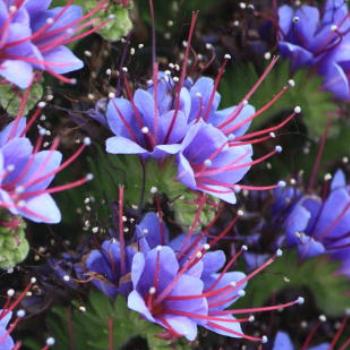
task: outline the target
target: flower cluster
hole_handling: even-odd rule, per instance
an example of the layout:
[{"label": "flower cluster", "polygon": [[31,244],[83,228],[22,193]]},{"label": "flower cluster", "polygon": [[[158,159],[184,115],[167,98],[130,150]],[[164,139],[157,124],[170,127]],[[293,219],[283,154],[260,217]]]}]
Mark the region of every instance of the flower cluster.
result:
[{"label": "flower cluster", "polygon": [[349,233],[350,217],[350,192],[343,172],[338,170],[335,174],[332,180],[329,193],[327,197],[323,198],[313,195],[303,195],[298,201],[286,221],[286,232],[287,244],[290,246],[297,246],[299,253],[302,258],[307,258],[323,254],[328,254],[331,258],[341,262],[341,272],[350,276],[350,237]]},{"label": "flower cluster", "polygon": [[[288,334],[284,332],[281,331],[277,333],[272,350],[279,350],[283,349],[288,350],[294,350],[295,348]],[[330,345],[329,343],[323,343],[317,346],[308,347],[307,349],[310,350],[325,350],[329,349]]]},{"label": "flower cluster", "polygon": [[90,13],[83,15],[82,10],[79,6],[71,5],[72,1],[68,2],[66,6],[49,9],[52,0],[9,0],[0,0],[0,50],[1,54],[0,63],[0,75],[9,82],[23,89],[28,87],[32,84],[34,77],[34,70],[45,71],[65,82],[72,81],[61,75],[83,67],[83,62],[74,55],[67,45],[90,33],[87,29],[94,21],[90,19],[95,13],[102,9],[103,3],[98,4]]},{"label": "flower cluster", "polygon": [[62,158],[62,154],[55,149],[58,147],[58,138],[53,142],[50,149],[40,151],[45,133],[45,129],[40,129],[40,135],[35,145],[25,136],[30,124],[26,125],[26,119],[17,117],[14,121],[8,124],[0,133],[0,206],[6,209],[14,215],[18,215],[35,222],[58,223],[61,219],[61,214],[51,194],[75,187],[83,184],[91,178],[89,176],[71,183],[65,185],[48,188],[57,173],[64,169],[76,159],[90,142],[87,138],[80,148],[71,157],[61,164]]},{"label": "flower cluster", "polygon": [[[164,337],[176,338],[182,336],[191,341],[196,338],[198,325],[204,327],[219,334],[235,338],[243,338],[255,341],[266,341],[266,336],[260,337],[245,335],[242,330],[241,323],[253,321],[252,313],[288,307],[303,302],[302,298],[285,304],[268,307],[245,309],[230,309],[231,305],[245,294],[244,288],[250,279],[270,264],[281,252],[267,261],[249,275],[235,271],[229,271],[238,258],[246,247],[226,261],[225,253],[220,250],[210,251],[211,247],[217,243],[230,229],[226,229],[209,243],[204,232],[189,232],[180,234],[170,241],[168,229],[158,214],[151,212],[145,215],[135,229],[135,236],[139,249],[137,253],[132,247],[122,248],[122,244],[115,239],[103,242],[101,251],[93,250],[86,259],[86,276],[92,277],[94,285],[108,296],[115,297],[117,293],[127,296],[129,308],[139,313],[146,319],[163,327],[166,331]],[[251,315],[244,318],[235,318],[242,313]]]},{"label": "flower cluster", "polygon": [[324,78],[324,88],[332,93],[338,98],[346,101],[350,100],[349,64],[350,58],[349,44],[350,36],[349,32],[350,24],[349,13],[346,1],[342,0],[326,0],[322,16],[318,8],[313,6],[303,5],[294,10],[292,6],[284,5],[278,9],[280,34],[279,45],[279,50],[282,56],[286,57],[292,61],[292,69],[296,70],[302,67],[309,67],[314,69]]},{"label": "flower cluster", "polygon": [[258,213],[260,209],[264,207],[263,217],[259,214],[259,219],[249,235],[240,237],[251,247],[251,251],[244,254],[246,261],[251,268],[260,264],[267,259],[267,251],[282,248],[297,248],[300,258],[306,259],[325,254],[341,263],[340,272],[346,275],[350,275],[350,261],[349,257],[350,243],[349,227],[350,223],[350,192],[343,172],[339,169],[333,176],[328,195],[322,197],[305,191],[301,188],[290,186],[272,191],[272,193],[260,193],[259,196],[252,194],[251,202],[255,203],[256,207],[249,209],[247,217],[251,219],[254,212]]},{"label": "flower cluster", "polygon": [[146,89],[139,88],[132,94],[126,81],[127,98],[121,97],[109,99],[106,114],[107,125],[115,135],[106,140],[106,149],[109,154],[135,154],[146,160],[152,158],[160,161],[167,157],[174,158],[177,166],[177,180],[192,190],[208,193],[229,203],[236,203],[235,193],[241,189],[253,189],[253,187],[238,185],[251,166],[264,161],[282,150],[281,146],[276,146],[275,150],[260,158],[252,160],[253,151],[252,144],[262,142],[274,136],[274,131],[279,129],[300,112],[300,107],[296,107],[295,111],[279,125],[267,129],[246,134],[252,120],[260,115],[289,89],[287,85],[268,103],[257,111],[247,101],[277,61],[273,60],[264,73],[262,77],[252,88],[239,105],[219,110],[221,97],[217,90],[226,62],[222,66],[215,80],[204,76],[194,82],[183,74],[182,78],[172,77],[170,71],[160,72],[155,68],[153,78]]}]

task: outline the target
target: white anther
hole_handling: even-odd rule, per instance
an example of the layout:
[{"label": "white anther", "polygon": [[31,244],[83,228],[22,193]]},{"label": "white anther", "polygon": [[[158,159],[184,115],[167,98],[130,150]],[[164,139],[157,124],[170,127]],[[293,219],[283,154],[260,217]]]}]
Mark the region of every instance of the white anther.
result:
[{"label": "white anther", "polygon": [[17,6],[13,5],[9,7],[9,12],[13,14],[14,13],[17,11]]},{"label": "white anther", "polygon": [[139,43],[141,44],[138,44],[138,48],[140,49],[144,48],[144,44],[143,43]]},{"label": "white anther", "polygon": [[84,145],[88,146],[91,145],[91,138],[87,137],[86,136],[83,140]]},{"label": "white anther", "polygon": [[227,60],[231,60],[231,58],[232,58],[230,54],[228,54],[228,53],[224,55],[224,58]]},{"label": "white anther", "polygon": [[207,50],[209,50],[213,49],[213,45],[210,43],[206,43],[205,47],[206,47]]},{"label": "white anther", "polygon": [[296,106],[294,109],[294,111],[296,114],[300,114],[302,112],[302,108],[300,106]]},{"label": "white anther", "polygon": [[25,187],[21,185],[20,185],[16,187],[15,190],[16,193],[19,194],[23,193],[25,191]]},{"label": "white anther", "polygon": [[331,31],[332,31],[334,32],[338,30],[338,26],[335,24],[334,23],[331,27]]},{"label": "white anther", "polygon": [[50,17],[46,19],[46,23],[49,24],[53,24],[54,23],[54,19],[51,17]]},{"label": "white anther", "polygon": [[173,80],[176,84],[177,83],[179,82],[179,77],[175,76],[174,75]]},{"label": "white anther", "polygon": [[276,134],[274,132],[270,132],[269,134],[271,138],[276,138]]},{"label": "white anther", "polygon": [[195,95],[197,98],[202,98],[202,94],[200,92],[196,92]]},{"label": "white anther", "polygon": [[282,188],[286,187],[287,184],[286,183],[284,180],[281,180],[277,183],[278,187]]},{"label": "white anther", "polygon": [[242,209],[240,209],[237,211],[237,215],[240,216],[244,216],[245,213],[244,212]]},{"label": "white anther", "polygon": [[249,322],[254,322],[255,320],[255,316],[254,315],[250,315],[248,319]]},{"label": "white anther", "polygon": [[18,310],[16,314],[17,316],[17,317],[21,318],[25,317],[26,313],[25,310],[21,309],[19,310]]},{"label": "white anther", "polygon": [[159,245],[156,247],[156,251],[160,252],[163,248],[163,246]]},{"label": "white anther", "polygon": [[156,294],[156,288],[153,286],[149,288],[149,294],[153,295]]},{"label": "white anther", "polygon": [[242,288],[241,290],[239,290],[237,294],[241,297],[243,297],[247,294],[246,293]]},{"label": "white anther", "polygon": [[128,72],[128,68],[126,67],[122,67],[122,72],[127,73]]},{"label": "white anther", "polygon": [[283,250],[281,249],[277,249],[276,254],[277,257],[281,257],[283,254]]},{"label": "white anther", "polygon": [[12,297],[15,295],[15,290],[13,289],[9,289],[7,292],[7,296],[11,298]]},{"label": "white anther", "polygon": [[156,194],[158,192],[158,188],[156,186],[152,186],[150,189],[150,193],[152,194]]},{"label": "white anther", "polygon": [[144,134],[148,134],[149,132],[149,128],[147,126],[143,126],[141,129],[141,132]]},{"label": "white anther", "polygon": [[108,98],[111,99],[115,98],[116,96],[114,92],[109,92],[108,94]]},{"label": "white anther", "polygon": [[203,255],[201,251],[199,251],[196,253],[196,257],[199,259],[202,258]]},{"label": "white anther", "polygon": [[297,302],[297,303],[301,305],[304,304],[305,300],[304,297],[298,297]]},{"label": "white anther", "polygon": [[210,251],[210,244],[206,243],[203,245],[204,250],[208,251],[209,249]]},{"label": "white anther", "polygon": [[50,337],[46,339],[46,345],[49,346],[53,346],[55,343],[55,338],[51,337]]},{"label": "white anther", "polygon": [[87,311],[85,306],[81,305],[80,307],[79,305],[79,311],[83,312],[84,313]]},{"label": "white anther", "polygon": [[47,103],[45,101],[41,101],[38,103],[38,107],[42,109],[46,107]]},{"label": "white anther", "polygon": [[246,245],[242,245],[241,250],[244,251],[248,251],[248,246]]},{"label": "white anther", "polygon": [[69,282],[70,280],[70,276],[69,275],[65,275],[64,274],[63,279],[65,282]]},{"label": "white anther", "polygon": [[86,180],[89,181],[93,180],[94,176],[92,173],[90,173],[86,175]]},{"label": "white anther", "polygon": [[332,174],[328,173],[326,175],[325,173],[324,180],[326,181],[330,181],[332,178]]},{"label": "white anther", "polygon": [[327,320],[326,316],[322,314],[322,315],[319,316],[319,320],[322,322],[326,322]]},{"label": "white anther", "polygon": [[268,337],[265,335],[261,337],[261,341],[264,345],[265,344],[268,342]]},{"label": "white anther", "polygon": [[84,55],[88,57],[92,57],[92,52],[88,50],[85,50],[84,53]]},{"label": "white anther", "polygon": [[212,166],[212,161],[210,159],[206,159],[204,162],[204,164],[207,168],[208,167]]},{"label": "white anther", "polygon": [[288,85],[291,87],[295,87],[296,84],[294,80],[293,79],[289,79],[291,80],[288,80]]},{"label": "white anther", "polygon": [[31,277],[30,282],[31,284],[35,284],[37,281],[38,280],[34,277]]},{"label": "white anther", "polygon": [[292,20],[294,24],[295,23],[297,23],[301,20],[300,19],[298,16],[294,16]]},{"label": "white anther", "polygon": [[15,166],[12,164],[8,165],[6,168],[7,172],[11,172],[15,170]]},{"label": "white anther", "polygon": [[272,56],[270,52],[266,52],[264,55],[264,59],[266,60],[270,60]]},{"label": "white anther", "polygon": [[241,9],[246,9],[247,6],[246,3],[242,2],[240,2],[239,5]]},{"label": "white anther", "polygon": [[282,146],[278,145],[276,147],[275,145],[275,150],[277,153],[281,153],[283,150]]}]

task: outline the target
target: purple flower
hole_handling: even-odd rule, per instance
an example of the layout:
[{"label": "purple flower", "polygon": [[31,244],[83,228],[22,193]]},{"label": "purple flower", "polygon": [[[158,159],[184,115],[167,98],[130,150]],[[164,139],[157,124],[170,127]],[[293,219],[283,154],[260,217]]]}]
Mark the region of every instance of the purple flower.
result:
[{"label": "purple flower", "polygon": [[26,126],[26,122],[25,118],[17,119],[3,129],[0,133],[0,206],[9,210],[12,214],[22,216],[35,222],[58,223],[61,219],[61,214],[51,194],[75,187],[84,183],[91,178],[85,177],[81,180],[76,181],[69,184],[48,189],[56,174],[70,164],[82,151],[89,142],[84,143],[72,157],[65,162],[61,164],[62,156],[60,152],[55,150],[58,144],[57,139],[49,150],[39,151],[37,147],[33,147],[29,139],[24,136]]},{"label": "purple flower", "polygon": [[350,48],[349,50],[350,36],[349,32],[350,24],[347,3],[343,0],[327,0],[324,9],[322,17],[318,8],[307,5],[302,5],[295,10],[291,7],[286,5],[280,7],[278,11],[281,36],[279,43],[279,49],[281,54],[291,60],[293,71],[305,66],[314,68],[324,78],[324,88],[331,92],[338,98],[344,100],[350,100],[350,86],[348,77],[350,70]]},{"label": "purple flower", "polygon": [[114,239],[104,241],[100,250],[92,250],[89,254],[86,260],[86,267],[88,270],[88,275],[91,275],[93,284],[106,295],[113,298],[118,294],[122,294],[126,297],[131,290],[131,283],[127,276],[131,270],[131,263],[135,252],[133,248],[129,247],[126,248],[124,266],[122,260],[121,248],[119,242]]},{"label": "purple flower", "polygon": [[[178,153],[180,149],[180,144],[184,137],[188,128],[188,117],[190,106],[190,97],[186,88],[182,88],[179,99],[179,105],[178,109],[174,109],[171,93],[171,81],[167,75],[163,75],[157,82],[157,89],[151,86],[147,89],[137,89],[134,94],[130,99],[120,98],[111,99],[108,104],[106,114],[108,124],[111,130],[116,136],[107,139],[106,144],[106,149],[108,153],[119,154],[137,154],[144,157],[161,158],[165,156]],[[172,130],[170,136],[168,133],[170,129]]]},{"label": "purple flower", "polygon": [[[245,294],[244,290],[249,279],[270,264],[274,258],[270,259],[247,277],[243,272],[227,271],[235,263],[241,252],[234,256],[227,262],[224,252],[219,250],[210,251],[211,243],[207,243],[204,233],[191,233],[181,234],[169,242],[169,232],[166,226],[155,213],[148,213],[136,227],[135,235],[141,251],[135,255],[132,266],[133,292],[129,295],[128,302],[129,307],[143,315],[148,320],[159,324],[165,328],[170,336],[176,336],[185,335],[190,341],[195,338],[197,331],[197,324],[219,334],[235,338],[243,338],[255,341],[265,341],[265,337],[254,337],[244,334],[240,323],[249,322],[251,318],[236,318],[234,314],[248,314],[254,312],[264,311],[264,308],[246,309],[228,309],[232,304]],[[286,304],[273,307],[277,309],[293,305],[301,301],[297,300]]]},{"label": "purple flower", "polygon": [[158,324],[165,328],[173,337],[185,336],[188,340],[193,341],[197,335],[197,325],[200,321],[190,314],[207,316],[208,307],[206,297],[200,297],[193,300],[187,300],[185,296],[195,294],[202,294],[204,285],[200,278],[189,275],[181,272],[175,252],[169,247],[160,246],[145,253],[137,253],[134,257],[132,264],[131,277],[133,285],[133,290],[128,297],[128,307],[133,310],[141,314],[145,319]]},{"label": "purple flower", "polygon": [[[276,335],[272,350],[294,350],[295,348],[288,334],[284,332],[280,331]],[[329,349],[330,345],[329,343],[323,343],[317,346],[309,347],[308,346],[307,350],[325,350]]]},{"label": "purple flower", "polygon": [[350,192],[343,172],[338,170],[335,174],[331,183],[330,193],[324,200],[316,196],[306,195],[302,197],[288,217],[286,221],[286,227],[287,243],[291,246],[297,246],[299,253],[302,258],[307,258],[323,254],[328,254],[331,258],[341,262],[341,272],[350,276],[350,236],[349,232],[350,222]]},{"label": "purple flower", "polygon": [[183,141],[181,151],[178,157],[178,180],[183,183],[189,188],[207,193],[234,204],[236,200],[234,185],[238,183],[248,171],[251,165],[253,152],[251,145],[242,145],[238,142],[230,147],[229,140],[220,130],[213,126],[202,121],[200,121],[190,127]]},{"label": "purple flower", "polygon": [[0,68],[0,75],[8,81],[23,89],[29,87],[34,79],[34,70],[46,71],[66,83],[72,81],[60,75],[83,68],[83,62],[75,56],[66,45],[84,36],[88,32],[76,34],[86,28],[86,21],[100,8],[102,3],[98,4],[95,9],[83,17],[82,10],[79,6],[71,5],[49,9],[52,0],[28,0],[19,2],[14,0],[7,1],[0,0],[0,49],[1,53]]},{"label": "purple flower", "polygon": [[2,350],[13,350],[15,344],[12,338],[9,334],[7,328],[10,321],[12,317],[12,311],[8,312],[4,309],[0,309],[0,346]]}]

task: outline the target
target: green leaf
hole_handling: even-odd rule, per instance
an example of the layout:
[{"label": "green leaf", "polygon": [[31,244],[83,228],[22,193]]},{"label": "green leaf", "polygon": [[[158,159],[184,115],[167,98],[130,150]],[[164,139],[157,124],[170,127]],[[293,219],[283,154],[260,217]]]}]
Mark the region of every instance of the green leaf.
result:
[{"label": "green leaf", "polygon": [[[170,343],[157,337],[161,330],[159,327],[151,323],[140,318],[139,314],[135,313],[127,308],[126,302],[123,297],[118,297],[113,301],[96,290],[90,293],[85,312],[78,311],[78,303],[74,301],[70,307],[55,307],[48,319],[48,326],[50,334],[55,337],[56,341],[55,349],[74,349],[98,350],[113,349],[120,349],[130,340],[134,337],[139,336],[145,337],[151,350],[169,349]],[[185,345],[181,345],[181,349],[188,349],[189,347]]]},{"label": "green leaf", "polygon": [[[323,133],[327,120],[327,116],[331,113],[338,109],[332,98],[332,95],[322,89],[322,78],[314,73],[310,70],[305,69],[303,70],[298,70],[293,77],[295,83],[295,87],[290,89],[283,97],[260,116],[254,120],[252,127],[256,129],[269,122],[276,116],[280,114],[293,111],[294,107],[298,105],[302,107],[302,117],[311,135],[318,136]],[[232,69],[228,70],[223,77],[220,90],[223,98],[223,106],[230,106],[238,103],[259,78],[259,76],[252,64],[237,64]],[[270,73],[249,102],[258,109],[271,100],[274,95],[283,88],[291,77],[289,67],[289,63],[281,61]]]},{"label": "green leaf", "polygon": [[348,296],[349,284],[348,278],[337,273],[339,267],[338,263],[330,260],[324,256],[311,259],[301,262],[296,252],[287,252],[284,256],[279,258],[263,272],[253,278],[248,284],[246,297],[242,299],[242,303],[249,303],[249,305],[262,305],[273,295],[281,291],[286,288],[306,288],[311,291],[318,306],[324,313],[330,316],[338,316],[343,315],[345,310],[350,307],[350,300]]},{"label": "green leaf", "polygon": [[[117,4],[112,1],[111,0],[106,10],[101,10],[93,17],[98,19],[100,21],[97,23],[107,22],[98,32],[105,40],[112,41],[116,41],[120,39],[131,31],[132,27],[132,23],[129,15],[130,9]],[[74,4],[82,7],[85,13],[89,12],[95,8],[100,1],[94,0],[75,0]],[[67,0],[57,0],[52,3],[56,6],[64,6]]]},{"label": "green leaf", "polygon": [[[23,95],[23,91],[11,85],[0,85],[0,104],[7,112],[9,114],[14,116],[17,115],[21,99]],[[41,98],[43,94],[43,90],[42,86],[38,83],[37,83],[32,86],[29,98],[26,104],[24,114],[28,114],[29,109],[30,111]]]}]

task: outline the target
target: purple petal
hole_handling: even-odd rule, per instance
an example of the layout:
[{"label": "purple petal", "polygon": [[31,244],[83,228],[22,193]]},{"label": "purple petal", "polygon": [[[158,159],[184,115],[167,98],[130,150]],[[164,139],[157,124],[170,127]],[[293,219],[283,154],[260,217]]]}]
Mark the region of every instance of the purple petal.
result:
[{"label": "purple petal", "polygon": [[0,68],[0,75],[7,80],[12,83],[23,89],[28,88],[32,82],[34,76],[33,74],[33,70],[32,66],[28,63],[22,61],[16,60],[6,60],[1,63]]},{"label": "purple petal", "polygon": [[177,333],[182,335],[188,339],[190,341],[192,341],[196,339],[197,335],[197,323],[188,318],[181,316],[168,315],[164,317],[169,325],[170,325],[172,329],[174,329]]},{"label": "purple petal", "polygon": [[[231,315],[219,316],[215,315],[215,317],[221,318],[224,320],[222,321],[212,321],[212,323],[227,329],[227,331],[216,327],[213,325],[204,325],[204,327],[218,334],[234,338],[242,338],[243,332],[241,326],[239,322],[231,322],[236,319]],[[279,349],[282,350],[282,348]]]},{"label": "purple petal", "polygon": [[44,61],[48,64],[49,69],[57,73],[62,74],[68,73],[73,71],[78,70],[84,67],[84,63],[80,59],[76,57],[70,49],[64,46],[59,46],[43,54]]},{"label": "purple petal", "polygon": [[294,350],[294,347],[292,343],[290,338],[287,333],[281,331],[277,333],[272,350],[282,350],[280,349],[287,350]]},{"label": "purple petal", "polygon": [[[18,120],[15,120],[9,123],[0,133],[0,146],[4,146],[9,140],[10,134],[12,138],[13,137],[18,137],[24,132],[26,125],[26,118],[23,117]],[[12,137],[11,133],[12,134],[14,135]]]},{"label": "purple petal", "polygon": [[127,138],[119,136],[115,136],[115,137],[108,138],[106,141],[106,150],[108,153],[117,154],[139,154],[141,155],[149,153],[147,150],[138,145],[138,144]]},{"label": "purple petal", "polygon": [[129,294],[127,303],[129,308],[130,309],[139,313],[145,317],[148,320],[152,322],[156,322],[156,321],[150,312],[148,308],[145,303],[144,299],[142,297],[137,291],[134,290]]},{"label": "purple petal", "polygon": [[39,223],[43,222],[52,224],[61,222],[61,213],[52,197],[48,194],[42,194],[31,198],[27,200],[25,206],[22,208],[18,208],[19,214],[35,222]]},{"label": "purple petal", "polygon": [[143,252],[150,250],[160,245],[164,245],[168,243],[169,239],[169,233],[167,228],[163,221],[161,221],[156,213],[147,213],[143,218],[141,222],[136,226],[136,238],[138,241]]},{"label": "purple petal", "polygon": [[128,138],[132,137],[127,129],[130,128],[135,131],[136,127],[134,119],[134,115],[132,106],[130,102],[126,99],[122,98],[115,98],[110,100],[107,106],[106,116],[108,124],[113,133],[117,136],[122,136]]}]

